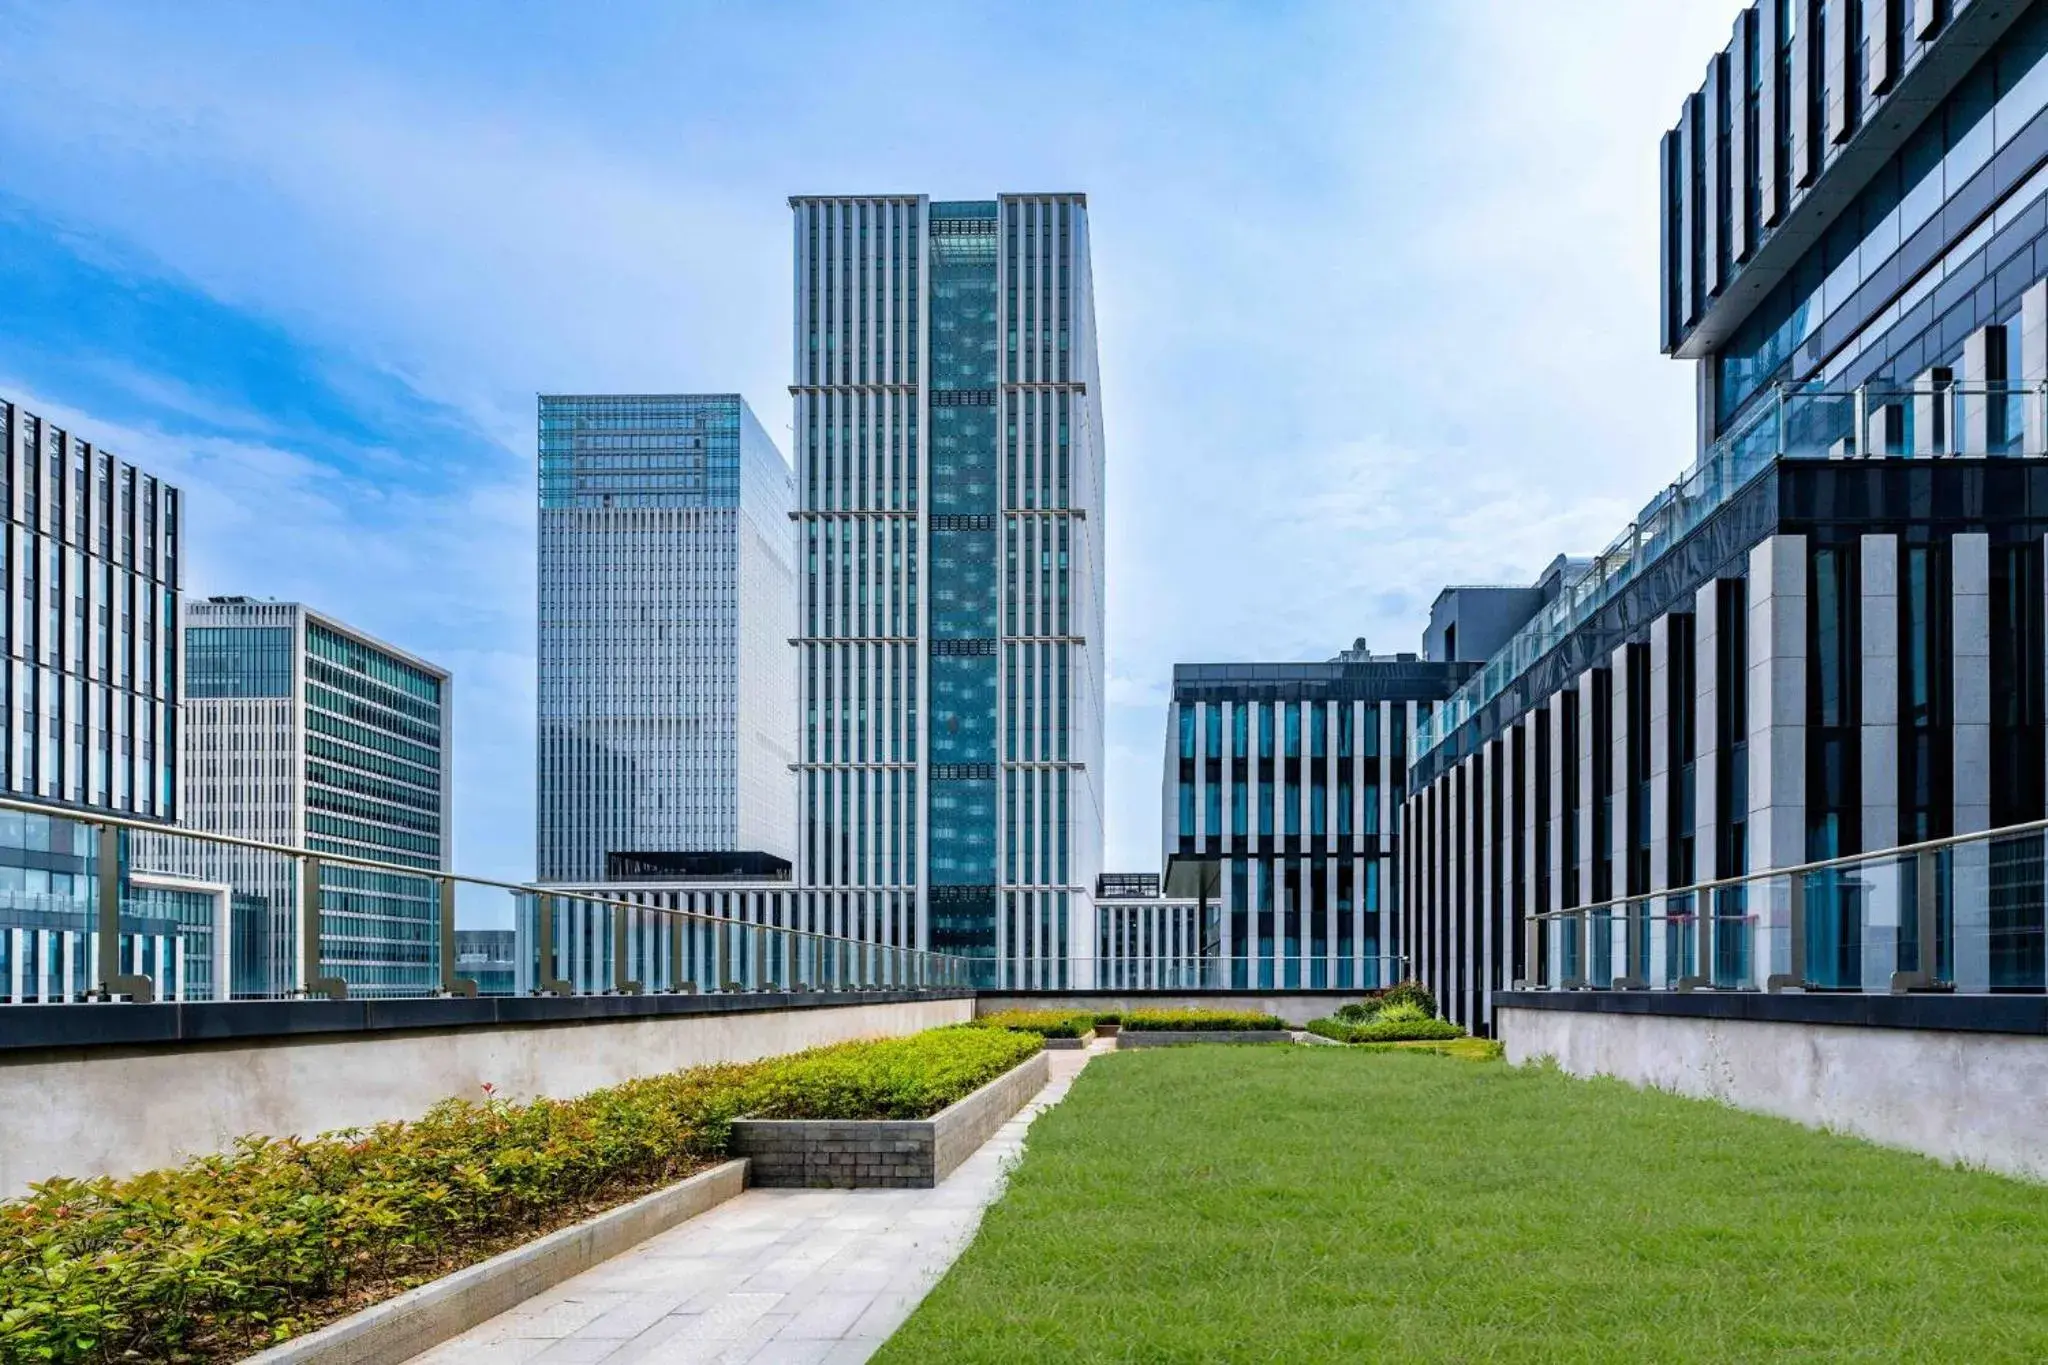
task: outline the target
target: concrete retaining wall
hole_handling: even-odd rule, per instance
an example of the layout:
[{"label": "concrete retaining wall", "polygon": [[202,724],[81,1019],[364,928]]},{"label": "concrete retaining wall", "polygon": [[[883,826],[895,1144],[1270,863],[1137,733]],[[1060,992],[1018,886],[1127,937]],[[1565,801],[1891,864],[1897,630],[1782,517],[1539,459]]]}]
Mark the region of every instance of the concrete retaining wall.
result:
[{"label": "concrete retaining wall", "polygon": [[780,1010],[592,1020],[586,1022],[281,1037],[254,1042],[184,1043],[144,1048],[94,1048],[0,1053],[0,1199],[23,1192],[29,1183],[56,1175],[120,1175],[175,1164],[187,1155],[223,1150],[241,1134],[302,1135],[419,1115],[445,1097],[479,1097],[486,1082],[507,1098],[569,1097],[632,1078],[710,1062],[751,1060],[850,1039],[902,1035],[971,1019],[975,1002],[964,997]]},{"label": "concrete retaining wall", "polygon": [[956,1168],[1048,1083],[1050,1063],[1042,1050],[1015,1068],[926,1120],[741,1120],[733,1124],[730,1151],[749,1160],[749,1183],[760,1188],[932,1188]]},{"label": "concrete retaining wall", "polygon": [[1371,998],[1369,992],[1332,990],[1308,992],[1233,992],[1225,991],[1181,993],[1132,991],[1072,992],[980,992],[976,1013],[983,1015],[1011,1009],[1086,1012],[1120,1012],[1167,1009],[1226,1010],[1241,1013],[1272,1014],[1297,1027],[1314,1019],[1333,1016],[1342,1005]]},{"label": "concrete retaining wall", "polygon": [[1496,1011],[1496,1026],[1509,1064],[1523,1065],[1549,1058],[1572,1076],[1599,1075],[1724,1103],[1952,1161],[2036,1179],[2048,1179],[2048,1037],[2005,1034],[1504,1007]]}]

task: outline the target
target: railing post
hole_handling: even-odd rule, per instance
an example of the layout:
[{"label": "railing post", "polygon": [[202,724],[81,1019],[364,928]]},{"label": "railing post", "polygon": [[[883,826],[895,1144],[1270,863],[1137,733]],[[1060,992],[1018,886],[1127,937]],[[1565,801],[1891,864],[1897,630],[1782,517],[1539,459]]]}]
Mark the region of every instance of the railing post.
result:
[{"label": "railing post", "polygon": [[455,918],[455,885],[453,879],[444,876],[437,879],[439,898],[439,949],[441,989],[444,994],[451,997],[474,998],[478,993],[477,983],[474,979],[458,977],[456,973]]},{"label": "railing post", "polygon": [[1648,988],[1648,980],[1635,974],[1643,945],[1643,927],[1639,920],[1638,909],[1641,901],[1628,901],[1622,905],[1623,925],[1623,956],[1625,960],[1622,972],[1610,976],[1612,990],[1642,990]]},{"label": "railing post", "polygon": [[668,961],[669,965],[667,990],[671,993],[694,993],[696,984],[692,979],[686,991],[684,979],[684,950],[685,936],[690,927],[689,921],[670,914],[668,925]]},{"label": "railing post", "polygon": [[131,1003],[148,1004],[154,1001],[154,985],[150,977],[123,972],[120,956],[120,830],[114,824],[95,826],[96,850],[96,919],[98,927],[95,998],[109,1003],[124,995]]},{"label": "railing post", "polygon": [[644,993],[644,983],[636,979],[628,979],[629,965],[628,908],[622,904],[613,906],[612,925],[613,948],[612,975],[612,994],[635,995]]},{"label": "railing post", "polygon": [[1695,961],[1692,972],[1683,974],[1673,987],[1676,991],[1689,992],[1711,984],[1710,961],[1710,927],[1711,909],[1715,901],[1715,892],[1696,890],[1689,894],[1693,919]]},{"label": "railing post", "polygon": [[1806,915],[1805,910],[1806,894],[1805,875],[1799,872],[1788,875],[1788,972],[1767,975],[1765,991],[1774,994],[1788,989],[1802,990],[1806,987],[1805,956]]},{"label": "railing post", "polygon": [[321,910],[320,864],[317,857],[307,853],[300,858],[300,875],[298,917],[301,995],[341,1001],[347,997],[347,983],[343,978],[322,976],[320,970]]},{"label": "railing post", "polygon": [[556,976],[556,957],[554,937],[554,896],[541,892],[535,897],[536,917],[537,960],[534,993],[558,996],[569,996],[575,994],[573,984]]},{"label": "railing post", "polygon": [[1917,954],[1916,968],[1912,971],[1895,970],[1890,981],[1890,992],[1895,993],[1938,989],[1938,851],[1924,848],[1915,855]]},{"label": "railing post", "polygon": [[722,992],[732,991],[736,985],[731,974],[731,947],[727,922],[721,919],[713,924],[712,931],[715,941],[716,989]]}]

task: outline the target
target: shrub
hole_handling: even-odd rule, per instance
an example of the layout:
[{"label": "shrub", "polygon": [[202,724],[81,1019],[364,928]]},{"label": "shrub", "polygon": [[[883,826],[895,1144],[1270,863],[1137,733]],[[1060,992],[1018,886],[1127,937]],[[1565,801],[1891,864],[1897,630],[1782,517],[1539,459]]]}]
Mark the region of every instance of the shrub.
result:
[{"label": "shrub", "polygon": [[1503,1044],[1496,1040],[1472,1037],[1462,1037],[1449,1040],[1357,1044],[1359,1051],[1414,1053],[1424,1053],[1454,1057],[1469,1061],[1490,1061],[1502,1059],[1504,1052]]},{"label": "shrub", "polygon": [[1123,1016],[1121,1012],[1110,1011],[1112,1012],[1098,1012],[1093,1017],[1094,1023],[1098,1025],[1122,1025]]},{"label": "shrub", "polygon": [[1428,1010],[1411,999],[1405,999],[1385,1004],[1380,1010],[1365,1022],[1381,1024],[1410,1023],[1428,1021],[1434,1017]]},{"label": "shrub", "polygon": [[1365,1000],[1348,1003],[1340,1007],[1335,1016],[1337,1020],[1347,1023],[1363,1023],[1374,1017],[1381,1007],[1381,1000],[1376,997]]},{"label": "shrub", "polygon": [[1467,1036],[1463,1029],[1450,1022],[1431,1018],[1386,1019],[1384,1010],[1381,1016],[1365,1023],[1356,1024],[1337,1019],[1312,1020],[1306,1027],[1310,1032],[1347,1043],[1379,1043],[1420,1040],[1445,1040],[1460,1039]]},{"label": "shrub", "polygon": [[734,1117],[918,1118],[937,1112],[1040,1050],[1038,1036],[995,1029],[949,1029],[903,1038],[844,1044],[744,1065],[710,1066],[632,1081],[571,1100],[446,1100],[419,1119],[301,1139],[243,1138],[231,1151],[125,1179],[51,1180],[0,1206],[0,1360],[76,1362],[237,1358],[266,1341],[294,1335],[334,1309],[349,1309],[405,1287],[409,1278],[445,1271],[554,1220],[679,1178],[724,1156]]},{"label": "shrub", "polygon": [[1093,1014],[1046,1010],[1009,1010],[978,1017],[972,1023],[977,1026],[1032,1033],[1042,1037],[1081,1038],[1092,1034],[1097,1018]]},{"label": "shrub", "polygon": [[1406,1001],[1419,1006],[1428,1017],[1436,1017],[1439,1013],[1438,1002],[1428,988],[1414,978],[1400,982],[1388,989],[1382,997],[1382,1008]]},{"label": "shrub", "polygon": [[1281,1030],[1288,1027],[1278,1016],[1214,1010],[1185,1009],[1181,1010],[1150,1010],[1127,1012],[1123,1019],[1123,1029],[1133,1032],[1196,1031],[1258,1031]]},{"label": "shrub", "polygon": [[1381,1019],[1361,1025],[1352,1026],[1350,1041],[1363,1043],[1423,1040],[1450,1040],[1467,1036],[1463,1029],[1451,1022],[1432,1018],[1389,1021]]}]

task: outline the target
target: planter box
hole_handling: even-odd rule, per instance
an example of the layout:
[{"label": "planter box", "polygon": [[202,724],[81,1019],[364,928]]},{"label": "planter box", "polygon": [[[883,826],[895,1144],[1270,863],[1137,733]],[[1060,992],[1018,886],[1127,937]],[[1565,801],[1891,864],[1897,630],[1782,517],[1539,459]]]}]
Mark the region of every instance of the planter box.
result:
[{"label": "planter box", "polygon": [[1121,1023],[1097,1023],[1094,1028],[1098,1037],[1113,1038],[1119,1035],[1121,1028]]},{"label": "planter box", "polygon": [[1063,1038],[1047,1037],[1043,1039],[1044,1047],[1049,1050],[1076,1050],[1088,1048],[1093,1039],[1091,1034],[1074,1038]]},{"label": "planter box", "polygon": [[1288,1030],[1192,1031],[1127,1031],[1120,1034],[1117,1043],[1119,1050],[1137,1048],[1195,1044],[1199,1043],[1236,1044],[1291,1043],[1294,1035]]},{"label": "planter box", "polygon": [[952,1172],[1049,1081],[1049,1062],[1042,1050],[1008,1072],[930,1118],[921,1120],[739,1120],[733,1123],[730,1151],[749,1160],[748,1184],[768,1188],[931,1188]]},{"label": "planter box", "polygon": [[245,1358],[242,1365],[398,1365],[633,1246],[739,1194],[746,1183],[747,1162],[733,1159],[673,1185],[374,1305],[319,1330]]}]

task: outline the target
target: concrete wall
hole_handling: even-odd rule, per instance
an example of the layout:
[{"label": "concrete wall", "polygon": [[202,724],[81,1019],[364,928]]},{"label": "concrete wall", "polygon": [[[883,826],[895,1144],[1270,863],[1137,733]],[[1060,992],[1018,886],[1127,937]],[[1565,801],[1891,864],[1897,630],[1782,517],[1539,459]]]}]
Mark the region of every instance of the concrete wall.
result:
[{"label": "concrete wall", "polygon": [[125,1174],[174,1164],[186,1155],[222,1150],[241,1134],[302,1135],[414,1116],[450,1096],[478,1097],[485,1082],[509,1098],[570,1097],[631,1078],[710,1062],[751,1060],[850,1039],[907,1034],[972,1018],[974,1001],[955,999],[522,1026],[378,1032],[145,1048],[55,1050],[0,1054],[0,1199],[21,1193],[30,1182],[58,1175]]},{"label": "concrete wall", "polygon": [[975,1013],[983,1015],[1012,1009],[1117,1012],[1146,1009],[1202,1009],[1274,1014],[1294,1026],[1334,1015],[1342,1005],[1369,998],[1369,992],[1202,992],[1183,994],[1141,992],[999,993],[991,991],[982,993]]},{"label": "concrete wall", "polygon": [[1496,1016],[1508,1063],[1519,1066],[1550,1058],[1572,1076],[1606,1076],[1865,1138],[1878,1143],[2019,1176],[2048,1180],[2048,1036],[1567,1011],[1502,1006]]}]

